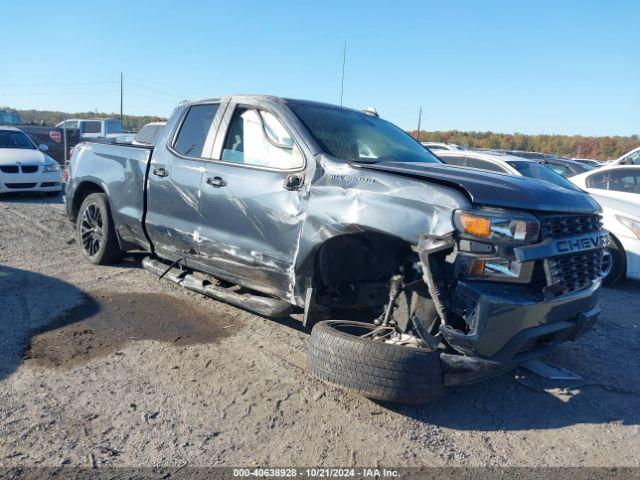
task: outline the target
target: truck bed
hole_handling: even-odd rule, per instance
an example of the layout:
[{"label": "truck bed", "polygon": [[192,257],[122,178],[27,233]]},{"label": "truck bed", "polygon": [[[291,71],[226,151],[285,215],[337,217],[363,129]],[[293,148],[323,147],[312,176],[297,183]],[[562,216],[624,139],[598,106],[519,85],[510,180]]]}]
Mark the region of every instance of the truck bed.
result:
[{"label": "truck bed", "polygon": [[[144,230],[144,216],[146,208],[146,180],[153,147],[127,144],[108,144],[96,142],[85,142],[78,145],[70,162],[71,177],[82,178],[82,183],[74,185],[74,189],[86,188],[92,183],[99,186],[108,195],[114,223],[118,226],[118,231],[121,241],[148,249],[150,245]],[[74,193],[67,191],[67,196]]]}]

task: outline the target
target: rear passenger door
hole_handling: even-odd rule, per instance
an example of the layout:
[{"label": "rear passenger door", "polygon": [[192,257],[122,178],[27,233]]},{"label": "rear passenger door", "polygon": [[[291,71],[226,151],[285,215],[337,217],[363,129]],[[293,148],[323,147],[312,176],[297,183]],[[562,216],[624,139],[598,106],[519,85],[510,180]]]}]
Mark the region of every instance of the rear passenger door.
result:
[{"label": "rear passenger door", "polygon": [[200,260],[212,271],[243,285],[282,297],[289,297],[292,293],[292,273],[308,197],[308,179],[306,175],[306,159],[301,138],[295,136],[281,116],[284,112],[248,105],[229,105],[222,123],[228,128],[220,128],[212,160],[205,163],[201,191],[202,216],[208,220],[200,225],[194,247]]},{"label": "rear passenger door", "polygon": [[167,125],[167,131],[173,131],[167,142],[155,147],[149,169],[147,188],[147,210],[145,223],[148,235],[157,251],[162,257],[173,260],[180,258],[190,258],[195,255],[194,238],[198,238],[198,232],[205,223],[215,222],[215,216],[210,218],[204,215],[202,208],[202,178],[206,163],[210,157],[222,109],[219,102],[192,105],[183,112],[176,125]]}]

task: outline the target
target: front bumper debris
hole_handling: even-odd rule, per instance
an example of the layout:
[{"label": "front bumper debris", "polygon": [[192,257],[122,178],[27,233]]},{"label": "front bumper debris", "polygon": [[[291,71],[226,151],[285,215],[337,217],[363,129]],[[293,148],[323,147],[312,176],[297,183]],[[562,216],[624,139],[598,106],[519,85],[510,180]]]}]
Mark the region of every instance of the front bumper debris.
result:
[{"label": "front bumper debris", "polygon": [[539,302],[529,300],[521,296],[497,296],[496,287],[461,282],[456,292],[459,301],[475,307],[469,332],[465,333],[443,324],[440,330],[447,343],[461,354],[441,354],[441,360],[445,373],[445,383],[449,385],[471,383],[499,374],[533,358],[547,354],[562,342],[579,338],[593,325],[600,312],[597,292],[601,281],[596,281],[587,289],[550,300]]}]

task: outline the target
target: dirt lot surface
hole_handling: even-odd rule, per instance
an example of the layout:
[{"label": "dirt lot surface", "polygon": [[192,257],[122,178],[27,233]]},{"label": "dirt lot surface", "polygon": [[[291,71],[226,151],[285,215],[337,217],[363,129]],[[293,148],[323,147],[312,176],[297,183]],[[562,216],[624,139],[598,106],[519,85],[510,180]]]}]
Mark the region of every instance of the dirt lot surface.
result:
[{"label": "dirt lot surface", "polygon": [[604,313],[594,330],[578,342],[564,346],[548,360],[582,375],[585,380],[568,384],[533,381],[528,387],[509,374],[475,385],[451,390],[443,402],[417,407],[382,405],[322,384],[307,373],[305,356],[308,334],[295,319],[269,320],[189,292],[169,282],[159,280],[140,268],[140,257],[112,267],[96,267],[82,261],[60,199],[0,197],[0,466],[143,466],[257,465],[266,466],[444,466],[467,465],[640,466],[640,283],[627,282],[602,292]]}]

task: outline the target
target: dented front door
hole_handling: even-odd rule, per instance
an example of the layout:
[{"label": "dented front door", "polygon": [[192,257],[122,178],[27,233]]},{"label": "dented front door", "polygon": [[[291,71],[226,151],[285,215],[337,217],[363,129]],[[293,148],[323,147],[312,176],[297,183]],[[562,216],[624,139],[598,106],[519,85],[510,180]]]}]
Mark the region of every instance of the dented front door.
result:
[{"label": "dented front door", "polygon": [[304,154],[275,112],[250,106],[235,105],[228,108],[222,124],[229,126],[219,132],[213,159],[205,164],[201,188],[201,212],[206,221],[201,222],[193,237],[195,256],[210,269],[258,290],[293,299],[293,269],[308,196],[305,174],[306,164]]}]

